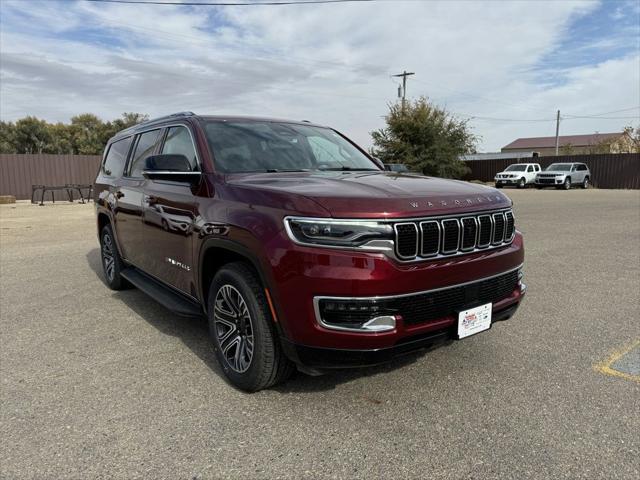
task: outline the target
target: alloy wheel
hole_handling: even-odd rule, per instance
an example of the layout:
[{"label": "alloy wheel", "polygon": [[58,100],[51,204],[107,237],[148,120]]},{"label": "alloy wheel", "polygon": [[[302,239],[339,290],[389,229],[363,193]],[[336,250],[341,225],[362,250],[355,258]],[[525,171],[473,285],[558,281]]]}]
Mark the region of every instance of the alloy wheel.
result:
[{"label": "alloy wheel", "polygon": [[102,240],[102,256],[105,274],[110,283],[114,280],[115,272],[115,267],[114,246],[113,241],[109,233],[104,233]]},{"label": "alloy wheel", "polygon": [[243,373],[250,367],[253,356],[254,348],[253,326],[251,316],[245,300],[237,289],[231,285],[225,283],[217,292],[214,305],[214,330],[222,355],[230,368],[239,373]]},{"label": "alloy wheel", "polygon": [[569,190],[571,187],[571,183],[570,179],[566,179],[564,184],[564,188],[567,190]]}]

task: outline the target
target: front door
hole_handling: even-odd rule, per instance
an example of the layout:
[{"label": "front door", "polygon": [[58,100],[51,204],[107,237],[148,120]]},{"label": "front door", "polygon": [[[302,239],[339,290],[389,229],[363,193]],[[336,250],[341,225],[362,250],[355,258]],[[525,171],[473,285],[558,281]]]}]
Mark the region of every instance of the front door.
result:
[{"label": "front door", "polygon": [[[193,271],[193,239],[194,225],[198,212],[198,197],[194,196],[191,185],[172,181],[148,179],[144,184],[143,211],[143,237],[145,248],[144,270],[157,278],[183,292],[192,295],[194,294]],[[185,124],[167,127],[159,153],[184,155],[190,160],[192,171],[200,171],[198,159],[189,128]]]},{"label": "front door", "polygon": [[161,130],[155,129],[136,135],[131,156],[124,175],[117,183],[114,194],[117,207],[115,211],[116,221],[116,233],[123,256],[126,260],[135,266],[142,267],[145,247],[142,235],[143,201],[143,186],[145,181],[142,175],[142,167],[146,158],[154,153],[159,141]]}]

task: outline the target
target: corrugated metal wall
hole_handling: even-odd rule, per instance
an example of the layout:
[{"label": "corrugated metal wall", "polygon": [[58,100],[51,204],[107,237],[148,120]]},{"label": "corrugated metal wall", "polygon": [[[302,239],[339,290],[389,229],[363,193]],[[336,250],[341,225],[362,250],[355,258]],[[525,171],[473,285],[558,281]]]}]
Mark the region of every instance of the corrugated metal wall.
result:
[{"label": "corrugated metal wall", "polygon": [[[36,184],[44,184],[49,186],[71,184],[92,184],[96,177],[102,156],[62,155],[36,154],[32,155],[22,154],[0,154],[0,195],[13,195],[18,199],[31,199],[31,185]],[[68,199],[65,192],[56,192],[56,201]],[[46,200],[50,199],[50,193],[46,194]]]},{"label": "corrugated metal wall", "polygon": [[[29,199],[31,195],[31,184],[60,185],[72,183],[88,184],[93,183],[101,160],[101,156],[61,155],[50,155],[46,154],[34,155],[0,154],[0,195],[14,195],[18,199]],[[640,154],[600,154],[596,155],[586,155],[539,157],[535,161],[544,168],[554,162],[583,162],[589,166],[593,175],[592,182],[596,187],[605,188],[640,189]],[[518,159],[466,161],[472,172],[467,178],[490,182],[496,173],[513,163],[518,163]],[[56,200],[66,200],[66,193],[57,191]],[[519,163],[524,163],[522,158]]]},{"label": "corrugated metal wall", "polygon": [[640,189],[640,153],[628,153],[626,154],[602,154],[540,157],[525,159],[521,158],[488,160],[474,160],[465,162],[471,169],[472,173],[466,177],[470,180],[474,179],[489,182],[493,181],[495,174],[503,170],[509,165],[515,163],[539,163],[543,169],[553,163],[562,162],[579,162],[587,164],[592,172],[592,184],[598,188],[619,189]]}]

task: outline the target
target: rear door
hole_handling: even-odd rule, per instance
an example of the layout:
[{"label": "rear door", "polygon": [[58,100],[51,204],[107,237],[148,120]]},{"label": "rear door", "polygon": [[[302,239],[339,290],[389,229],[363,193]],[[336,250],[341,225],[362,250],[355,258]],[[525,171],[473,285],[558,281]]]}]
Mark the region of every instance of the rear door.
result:
[{"label": "rear door", "polygon": [[160,140],[161,129],[155,129],[135,135],[134,146],[124,175],[118,183],[115,194],[117,205],[115,215],[118,241],[124,258],[135,266],[143,268],[143,262],[145,246],[142,236],[142,214],[143,186],[145,180],[142,176],[142,169],[145,159],[154,153]]},{"label": "rear door", "polygon": [[[149,179],[144,186],[143,209],[143,239],[145,246],[145,257],[143,261],[145,271],[166,283],[187,294],[192,294],[193,278],[193,232],[198,210],[198,202],[189,184],[165,180]],[[189,126],[182,124],[166,126],[158,153],[185,155],[191,164],[191,171],[201,171],[199,159]]]}]

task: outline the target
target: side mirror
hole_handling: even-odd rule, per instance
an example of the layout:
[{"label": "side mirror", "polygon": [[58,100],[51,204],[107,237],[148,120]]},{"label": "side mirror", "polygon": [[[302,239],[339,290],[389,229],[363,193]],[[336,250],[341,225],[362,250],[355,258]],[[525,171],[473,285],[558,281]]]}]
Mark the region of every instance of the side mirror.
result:
[{"label": "side mirror", "polygon": [[179,154],[162,154],[149,156],[145,160],[145,168],[143,172],[143,176],[148,179],[155,180],[161,180],[170,181],[193,184],[197,183],[201,177],[201,172],[196,171],[192,171],[191,166],[186,156]]}]

